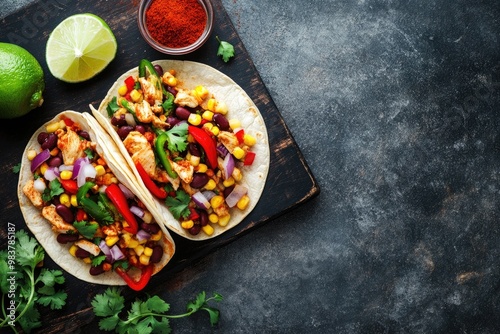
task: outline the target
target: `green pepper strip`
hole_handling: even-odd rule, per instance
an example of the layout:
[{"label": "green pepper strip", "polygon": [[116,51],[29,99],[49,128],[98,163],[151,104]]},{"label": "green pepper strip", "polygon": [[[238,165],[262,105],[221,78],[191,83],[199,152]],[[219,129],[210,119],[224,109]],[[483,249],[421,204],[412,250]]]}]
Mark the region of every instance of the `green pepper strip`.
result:
[{"label": "green pepper strip", "polygon": [[152,275],[154,270],[154,266],[150,264],[142,269],[140,278],[137,281],[133,280],[123,268],[119,267],[116,268],[115,271],[127,284],[129,287],[135,291],[139,291],[141,290],[146,286],[150,279]]},{"label": "green pepper strip", "polygon": [[100,223],[107,224],[114,221],[113,220],[108,211],[101,207],[95,202],[89,198],[86,197],[86,195],[91,188],[95,185],[93,182],[87,181],[83,186],[78,189],[77,196],[77,201],[80,206],[82,206],[83,210],[97,221]]},{"label": "green pepper strip", "polygon": [[155,146],[156,153],[160,161],[168,175],[173,178],[177,178],[177,173],[173,170],[169,160],[167,156],[167,152],[164,148],[164,146],[168,139],[168,137],[167,133],[162,133],[156,138],[155,142],[154,146]]}]

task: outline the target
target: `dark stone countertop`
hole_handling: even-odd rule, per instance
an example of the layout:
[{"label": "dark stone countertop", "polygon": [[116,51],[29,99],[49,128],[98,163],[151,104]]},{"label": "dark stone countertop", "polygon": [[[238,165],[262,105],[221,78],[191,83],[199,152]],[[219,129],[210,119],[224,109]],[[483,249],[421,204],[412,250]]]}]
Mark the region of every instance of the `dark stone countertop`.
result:
[{"label": "dark stone countertop", "polygon": [[[473,1],[458,0],[412,1],[364,0],[354,1],[321,0],[306,1],[224,0],[224,5],[264,81],[321,187],[321,193],[318,197],[213,253],[184,271],[168,284],[173,285],[171,308],[179,311],[200,290],[220,292],[225,300],[218,305],[222,315],[220,325],[211,331],[205,315],[171,322],[174,333],[443,333],[500,333],[499,201],[500,157],[500,5],[497,0]],[[19,0],[2,6],[0,13],[2,17],[30,0]]]}]

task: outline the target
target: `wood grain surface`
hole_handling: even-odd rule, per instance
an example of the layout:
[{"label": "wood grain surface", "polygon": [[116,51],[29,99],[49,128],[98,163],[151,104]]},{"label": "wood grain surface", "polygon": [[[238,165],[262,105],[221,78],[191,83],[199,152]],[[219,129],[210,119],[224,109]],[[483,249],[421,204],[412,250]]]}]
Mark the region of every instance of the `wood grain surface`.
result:
[{"label": "wood grain surface", "polygon": [[[7,17],[1,22],[0,41],[14,43],[24,47],[38,59],[44,69],[46,81],[45,100],[42,107],[19,119],[4,121],[0,135],[2,163],[0,167],[0,197],[5,200],[0,209],[1,224],[0,233],[0,247],[6,247],[6,223],[15,223],[18,229],[26,228],[18,203],[16,192],[18,178],[11,169],[18,163],[29,138],[36,129],[56,114],[64,110],[89,111],[89,103],[98,106],[108,89],[119,75],[138,64],[140,59],[181,59],[197,61],[210,65],[228,75],[244,89],[255,102],[263,116],[268,130],[271,154],[270,169],[263,195],[253,212],[238,226],[217,238],[203,242],[196,242],[183,239],[172,233],[177,249],[174,257],[164,270],[154,277],[143,293],[154,294],[164,288],[162,282],[192,263],[250,231],[318,195],[320,191],[317,183],[242,43],[220,0],[212,0],[215,16],[214,32],[208,42],[193,54],[179,57],[168,57],[154,50],[144,42],[137,27],[138,1],[86,1],[47,0],[37,2]],[[90,12],[103,18],[114,32],[118,43],[118,53],[115,59],[103,72],[87,82],[76,84],[68,84],[54,79],[48,71],[45,61],[45,44],[52,29],[68,15]],[[65,288],[68,293],[68,303],[61,312],[47,311],[43,316],[43,333],[60,333],[71,332],[85,325],[96,328],[97,321],[91,311],[90,302],[95,294],[102,292],[105,287],[86,283],[66,274]],[[226,64],[216,55],[218,45],[215,35],[235,45],[236,57]],[[137,294],[128,289],[124,289],[125,298],[132,298]],[[50,259],[46,258],[45,266],[58,268]]]}]

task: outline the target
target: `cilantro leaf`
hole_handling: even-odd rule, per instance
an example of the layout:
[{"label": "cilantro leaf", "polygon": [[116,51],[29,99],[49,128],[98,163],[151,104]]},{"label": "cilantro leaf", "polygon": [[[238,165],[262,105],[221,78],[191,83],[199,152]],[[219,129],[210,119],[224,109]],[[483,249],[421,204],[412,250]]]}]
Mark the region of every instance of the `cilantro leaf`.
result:
[{"label": "cilantro leaf", "polygon": [[147,307],[153,312],[158,313],[163,313],[169,311],[170,307],[170,305],[156,295],[147,300],[146,303]]},{"label": "cilantro leaf", "polygon": [[41,270],[39,277],[38,276],[37,282],[43,282],[44,284],[45,285],[53,287],[56,284],[60,284],[64,283],[65,280],[62,271],[58,270],[53,270],[45,269],[45,268]]},{"label": "cilantro leaf", "polygon": [[106,259],[106,255],[99,255],[101,256],[97,256],[93,258],[91,262],[92,266],[98,266]]},{"label": "cilantro leaf", "polygon": [[73,221],[73,226],[77,229],[79,234],[81,234],[84,238],[91,239],[92,239],[95,234],[97,231],[99,225],[95,223],[91,223],[87,221],[75,221],[74,223]]},{"label": "cilantro leaf", "polygon": [[45,306],[49,306],[53,310],[57,310],[62,309],[62,308],[66,303],[67,293],[63,291],[54,291],[53,293],[38,297],[37,303],[38,303]]},{"label": "cilantro leaf", "polygon": [[174,96],[172,93],[168,92],[166,94],[166,98],[162,105],[163,109],[165,110],[165,114],[169,115],[172,111],[173,112],[175,106],[174,103]]},{"label": "cilantro leaf", "polygon": [[12,168],[12,172],[16,174],[19,173],[21,167],[21,163],[19,163],[15,165]]},{"label": "cilantro leaf", "polygon": [[104,293],[96,295],[91,303],[93,307],[94,312],[96,316],[104,317],[113,316],[119,314],[125,306],[125,301],[124,297],[120,295],[119,289],[115,287],[111,287],[106,289]]},{"label": "cilantro leaf", "polygon": [[32,238],[23,230],[18,230],[16,233],[17,242],[16,245],[16,260],[19,265],[23,266],[27,266],[34,270],[35,266],[42,261],[44,257],[44,251],[42,247],[37,243],[36,239]]},{"label": "cilantro leaf", "polygon": [[190,196],[186,192],[182,190],[178,190],[176,193],[176,197],[174,198],[170,196],[164,201],[169,210],[177,221],[181,217],[185,218],[189,216],[190,212],[188,205],[190,201]]},{"label": "cilantro leaf", "polygon": [[64,190],[59,180],[60,179],[55,178],[55,179],[49,182],[49,186],[45,189],[42,195],[42,199],[47,202],[48,202],[53,198],[65,192],[64,191]]},{"label": "cilantro leaf", "polygon": [[168,150],[175,152],[181,152],[186,150],[187,146],[187,141],[188,125],[187,123],[183,123],[173,127],[165,133],[168,135]]},{"label": "cilantro leaf", "polygon": [[107,106],[106,108],[108,115],[110,118],[113,117],[114,114],[120,107],[117,102],[117,100],[116,96],[114,96]]},{"label": "cilantro leaf", "polygon": [[216,38],[219,43],[219,45],[217,53],[218,56],[221,56],[224,61],[224,62],[228,62],[232,56],[233,57],[234,57],[235,51],[233,45],[228,42],[224,41],[221,41],[217,35]]}]

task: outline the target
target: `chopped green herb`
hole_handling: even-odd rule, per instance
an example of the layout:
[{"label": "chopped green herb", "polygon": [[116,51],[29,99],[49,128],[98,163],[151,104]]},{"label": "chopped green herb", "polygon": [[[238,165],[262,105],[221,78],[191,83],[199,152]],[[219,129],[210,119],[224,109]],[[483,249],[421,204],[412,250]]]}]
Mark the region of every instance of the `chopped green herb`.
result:
[{"label": "chopped green herb", "polygon": [[55,178],[55,179],[49,182],[49,186],[45,189],[42,195],[42,199],[46,202],[47,202],[51,201],[54,197],[64,193],[64,190],[58,178]]},{"label": "chopped green herb", "polygon": [[21,163],[19,163],[15,165],[12,168],[12,172],[16,174],[19,173],[21,167]]},{"label": "chopped green herb", "polygon": [[106,109],[108,114],[108,117],[112,118],[114,114],[120,107],[117,102],[117,99],[115,95],[110,102],[108,104]]},{"label": "chopped green herb", "polygon": [[233,45],[228,42],[224,41],[221,41],[217,35],[216,38],[219,43],[219,45],[217,53],[218,56],[221,56],[225,63],[229,61],[231,57],[234,57],[235,53],[235,51]]},{"label": "chopped green herb", "polygon": [[87,221],[74,221],[73,225],[83,237],[91,240],[97,231],[99,225],[96,223],[91,223]]},{"label": "chopped green herb", "polygon": [[190,212],[189,208],[190,196],[186,192],[182,190],[177,190],[175,198],[168,196],[165,203],[169,210],[177,221],[181,217],[185,218],[189,216]]}]

